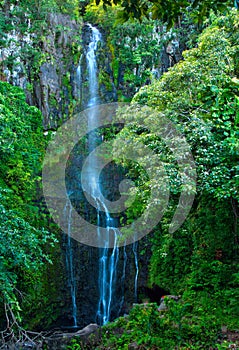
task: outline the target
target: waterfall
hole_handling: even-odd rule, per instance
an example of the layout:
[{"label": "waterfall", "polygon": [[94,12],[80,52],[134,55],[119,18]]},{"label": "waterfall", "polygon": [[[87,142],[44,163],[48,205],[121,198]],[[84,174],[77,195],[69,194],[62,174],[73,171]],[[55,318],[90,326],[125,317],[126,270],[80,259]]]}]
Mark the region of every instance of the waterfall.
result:
[{"label": "waterfall", "polygon": [[134,290],[135,298],[135,302],[139,301],[136,299],[138,299],[137,295],[138,279],[139,270],[138,261],[138,252],[137,254],[138,248],[138,242],[136,241],[134,242],[132,247],[135,261],[135,270],[136,268],[135,277]]},{"label": "waterfall", "polygon": [[[99,273],[98,277],[99,297],[98,305],[96,313],[96,318],[98,323],[103,324],[107,323],[110,319],[116,281],[116,270],[118,262],[119,252],[117,245],[117,239],[118,231],[114,226],[114,221],[109,212],[104,202],[104,198],[101,193],[99,181],[97,178],[97,173],[98,161],[96,157],[92,157],[88,164],[87,172],[87,182],[83,188],[92,198],[97,211],[97,223],[99,240],[100,242],[101,227],[105,227],[108,234],[104,247],[99,248]],[[99,103],[97,71],[97,63],[96,54],[99,42],[102,40],[101,35],[98,29],[88,24],[88,25],[91,30],[91,39],[87,49],[86,56],[88,75],[89,97],[87,103],[87,107],[91,107],[95,106]],[[88,149],[91,153],[95,148],[98,142],[98,137],[96,132],[90,132],[88,139]],[[88,122],[89,130],[95,126],[98,117],[96,109],[92,109],[88,114]],[[109,241],[112,236],[114,237],[114,247],[109,250]],[[104,213],[104,218],[102,217],[102,213]]]},{"label": "waterfall", "polygon": [[[118,248],[118,240],[121,235],[118,229],[119,217],[111,213],[107,200],[113,200],[114,195],[118,196],[117,187],[124,175],[124,171],[115,172],[116,166],[102,169],[101,157],[97,157],[96,148],[103,145],[104,140],[102,136],[105,130],[98,128],[101,119],[99,104],[104,101],[100,101],[97,58],[98,60],[99,54],[98,48],[102,46],[102,37],[98,29],[86,24],[83,32],[84,34],[83,41],[85,45],[84,49],[75,72],[75,96],[79,97],[82,106],[87,109],[83,112],[87,118],[88,132],[82,144],[76,145],[70,156],[66,173],[66,189],[69,196],[64,210],[68,236],[65,242],[67,278],[68,288],[71,297],[70,308],[73,328],[80,327],[86,322],[95,322],[102,325],[127,312],[127,302],[137,299],[138,276],[139,272],[138,263],[138,248],[136,243],[135,246]],[[73,231],[74,215],[75,211],[80,210],[89,222],[97,228],[96,243],[97,248],[76,245],[81,250],[78,254],[74,241],[70,238]],[[79,270],[81,279],[75,280]],[[80,258],[81,264],[77,262],[76,257]],[[130,274],[135,270],[135,278]],[[89,257],[92,252],[92,261]]]},{"label": "waterfall", "polygon": [[90,97],[88,103],[88,107],[96,105],[98,101],[98,86],[97,71],[97,67],[96,52],[98,47],[98,43],[102,40],[101,34],[98,29],[88,24],[92,32],[92,36],[91,41],[89,44],[86,56],[88,72],[89,86],[89,95]]},{"label": "waterfall", "polygon": [[112,303],[113,296],[115,284],[116,271],[118,260],[119,254],[119,250],[116,244],[117,242],[117,230],[107,226],[107,230],[109,235],[111,230],[113,230],[115,237],[115,243],[114,247],[111,252],[107,246],[109,242],[105,242],[105,247],[100,249],[99,254],[100,255],[99,260],[99,299],[97,313],[96,318],[97,316],[97,321],[101,324],[106,324],[110,319]]},{"label": "waterfall", "polygon": [[68,279],[68,284],[70,288],[71,297],[72,303],[72,309],[73,327],[77,327],[77,315],[76,294],[76,283],[74,267],[73,262],[73,251],[71,233],[72,208],[72,206],[70,200],[68,200],[65,206],[64,211],[64,216],[66,217],[68,225],[67,227],[67,231],[66,252],[66,267]]}]

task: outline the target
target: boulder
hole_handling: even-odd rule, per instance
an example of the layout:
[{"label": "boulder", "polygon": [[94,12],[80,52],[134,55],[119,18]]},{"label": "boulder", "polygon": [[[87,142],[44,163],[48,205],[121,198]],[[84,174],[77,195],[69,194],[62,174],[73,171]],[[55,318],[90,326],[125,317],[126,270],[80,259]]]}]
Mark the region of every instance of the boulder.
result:
[{"label": "boulder", "polygon": [[90,324],[88,325],[81,330],[78,331],[74,334],[78,336],[79,336],[84,339],[89,337],[90,335],[94,333],[94,334],[98,333],[99,325],[95,324]]},{"label": "boulder", "polygon": [[182,297],[180,296],[170,295],[166,295],[162,297],[160,301],[160,307],[159,305],[158,310],[159,312],[167,310],[167,307],[165,302],[165,298],[177,301]]},{"label": "boulder", "polygon": [[[74,338],[78,337],[83,343],[90,344],[93,342],[98,340],[98,334],[99,326],[96,324],[89,324],[89,325],[78,331],[73,333],[56,333],[49,337],[44,339],[44,343],[47,348],[48,349],[55,350],[66,349],[66,345],[70,345],[72,338]],[[94,334],[95,338],[93,340],[89,337]]]}]

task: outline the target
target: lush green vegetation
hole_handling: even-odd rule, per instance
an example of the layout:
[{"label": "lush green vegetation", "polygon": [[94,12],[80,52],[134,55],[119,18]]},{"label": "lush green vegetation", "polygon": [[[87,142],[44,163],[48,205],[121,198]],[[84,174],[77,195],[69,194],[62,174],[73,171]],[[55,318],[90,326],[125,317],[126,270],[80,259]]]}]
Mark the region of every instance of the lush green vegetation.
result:
[{"label": "lush green vegetation", "polygon": [[[21,320],[22,315],[34,324],[34,314],[36,307],[30,304],[42,302],[40,292],[42,290],[43,276],[50,261],[48,254],[55,240],[54,236],[44,229],[45,220],[37,203],[41,177],[40,176],[41,164],[44,153],[45,142],[42,127],[42,117],[37,108],[28,106],[25,101],[25,96],[22,90],[0,81],[0,157],[1,161],[0,174],[0,196],[1,202],[0,206],[1,238],[0,253],[1,257],[0,264],[0,307],[3,327],[9,319],[10,324]],[[29,313],[29,306],[32,311],[31,317]],[[49,300],[45,299],[46,305]]]},{"label": "lush green vegetation", "polygon": [[[178,21],[178,18],[187,12],[191,10],[193,16],[197,22],[201,22],[210,14],[210,10],[219,11],[223,11],[228,10],[228,7],[238,7],[238,1],[226,0],[219,0],[221,1],[211,0],[204,1],[196,0],[178,0],[172,1],[168,0],[164,1],[160,0],[153,0],[149,1],[139,0],[126,1],[118,0],[103,0],[104,7],[120,4],[122,8],[122,17],[126,20],[130,18],[136,18],[141,20],[145,17],[152,17],[155,19],[161,19],[165,22],[170,26],[174,23]],[[102,0],[96,0],[96,3],[99,4]]]},{"label": "lush green vegetation", "polygon": [[[132,178],[137,178],[133,204],[126,212],[128,224],[147,208],[147,201],[152,188],[162,186],[160,179],[152,184],[146,173],[136,164],[127,160],[127,146],[134,141],[134,145],[140,144],[150,149],[157,158],[147,159],[142,156],[142,164],[147,164],[149,172],[161,169],[155,159],[160,159],[166,171],[171,196],[162,220],[157,224],[151,239],[152,255],[150,260],[148,286],[156,285],[182,297],[178,303],[168,299],[168,310],[160,314],[155,304],[137,306],[131,310],[130,315],[102,328],[100,339],[91,339],[89,344],[73,341],[70,349],[127,349],[132,342],[140,349],[225,349],[230,346],[222,327],[234,332],[239,330],[239,238],[238,234],[239,200],[239,31],[239,17],[231,1],[132,1],[128,2],[114,1],[115,6],[103,8],[112,2],[104,0],[98,7],[98,1],[67,1],[55,0],[33,1],[25,0],[20,3],[15,1],[0,1],[3,12],[0,16],[1,46],[9,46],[6,34],[17,26],[20,33],[36,33],[33,43],[28,43],[20,53],[22,61],[32,68],[28,90],[32,90],[34,81],[39,79],[39,68],[43,62],[54,62],[54,57],[42,51],[37,42],[46,39],[48,9],[55,13],[63,13],[78,21],[88,21],[99,26],[106,34],[111,57],[110,67],[120,100],[128,100],[138,90],[129,107],[121,110],[119,115],[126,125],[115,140],[115,156],[122,162],[120,155],[124,152],[123,164],[131,171]],[[50,263],[59,248],[52,232],[57,231],[51,225],[42,205],[41,192],[41,168],[46,142],[42,126],[42,116],[38,109],[27,105],[23,90],[0,81],[0,231],[1,235],[0,254],[0,311],[3,326],[22,324],[29,327],[48,327],[57,316],[57,283],[50,278]],[[187,141],[194,157],[197,174],[197,188],[193,205],[185,223],[175,232],[168,232],[182,189],[191,194],[195,192],[189,177],[186,185],[180,176],[175,155],[158,135],[163,120],[170,120]],[[190,28],[186,41],[188,47],[195,43],[196,27],[191,28],[192,18],[206,19],[205,29],[197,40],[195,47],[183,53],[184,58],[159,79],[152,77],[152,67],[159,67],[162,47],[184,30]],[[180,23],[185,25],[166,34],[166,29],[159,20],[167,20],[170,25],[183,13]],[[75,56],[73,61],[77,65],[80,55],[79,42],[74,41],[70,50]],[[111,87],[108,74],[100,70],[99,81]],[[71,93],[69,72],[62,80],[68,94]],[[11,68],[15,63],[16,56],[9,56],[4,64]],[[58,27],[56,37],[66,28]],[[132,19],[123,23],[119,21],[123,17]],[[146,16],[150,11],[157,20]],[[134,21],[133,17],[140,18],[142,22]],[[224,12],[223,16],[218,15],[218,10]],[[27,19],[31,20],[32,25],[28,26]],[[124,83],[124,95],[120,88]]]},{"label": "lush green vegetation", "polygon": [[[128,21],[124,23],[119,19],[121,9],[118,5],[105,11],[102,3],[98,6],[91,2],[86,8],[84,20],[88,22],[93,23],[99,27],[106,35],[107,39],[107,45],[111,55],[111,69],[113,73],[114,84],[118,91],[118,100],[130,101],[134,94],[142,86],[149,82],[152,78],[152,67],[158,67],[160,64],[159,59],[163,44],[162,37],[166,30],[160,27],[160,22],[151,20],[145,18],[142,23],[135,21]],[[103,81],[100,76],[100,83],[106,80],[108,76],[103,73]],[[155,28],[161,28],[162,33],[156,33]],[[165,41],[173,37],[172,32]]]},{"label": "lush green vegetation", "polygon": [[[202,325],[213,321],[215,314],[219,326],[225,323],[234,328],[238,328],[238,274],[239,270],[238,251],[238,184],[239,173],[238,165],[239,129],[238,118],[239,114],[238,93],[238,15],[236,11],[227,16],[216,18],[213,24],[203,32],[198,41],[198,47],[184,53],[184,60],[172,68],[159,80],[149,86],[142,88],[134,98],[131,106],[119,116],[124,119],[126,127],[121,131],[121,135],[116,142],[116,156],[124,146],[123,154],[127,154],[128,140],[137,144],[142,143],[153,150],[162,161],[168,172],[170,190],[172,194],[169,206],[152,240],[152,255],[150,267],[150,283],[166,288],[170,286],[171,293],[182,294],[184,304],[195,302],[190,311],[192,318],[197,317],[200,311],[207,320],[202,320]],[[163,140],[156,136],[161,127],[161,122],[165,117],[172,121],[186,138],[192,150],[197,169],[197,192],[191,213],[186,222],[180,229],[172,234],[167,231],[177,206],[178,197],[184,185],[178,176],[177,163],[173,160],[175,155],[167,149]],[[137,201],[134,207],[128,210],[129,223],[134,217],[136,205],[139,213],[145,209],[145,199],[152,184],[145,183],[145,173],[138,185]],[[149,164],[146,158],[144,164]],[[129,165],[126,158],[124,163]],[[156,167],[153,160],[152,167]],[[162,185],[159,180],[158,186]],[[187,191],[191,190],[189,185]]]},{"label": "lush green vegetation", "polygon": [[[229,349],[231,342],[223,338],[223,334],[221,330],[221,320],[215,313],[215,305],[211,305],[208,302],[202,310],[201,304],[196,302],[196,307],[194,298],[186,303],[181,303],[168,299],[166,302],[168,310],[159,313],[157,305],[153,303],[137,305],[131,310],[129,316],[120,318],[108,325],[102,327],[100,337],[91,336],[87,342],[81,342],[75,337],[67,348],[73,350],[88,350],[93,349],[97,350],[116,349],[122,350],[133,349],[148,349],[152,350],[161,349],[179,349],[183,350],[192,349],[196,350],[201,349],[215,349],[220,350],[225,349]],[[212,312],[212,316],[205,312],[205,307]],[[197,306],[197,312],[194,311]]]}]

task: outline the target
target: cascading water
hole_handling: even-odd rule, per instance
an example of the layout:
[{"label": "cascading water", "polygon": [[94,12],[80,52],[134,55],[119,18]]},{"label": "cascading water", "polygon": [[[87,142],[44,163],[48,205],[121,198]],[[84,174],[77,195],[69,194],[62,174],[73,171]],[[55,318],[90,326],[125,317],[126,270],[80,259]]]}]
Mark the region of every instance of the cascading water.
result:
[{"label": "cascading water", "polygon": [[[101,172],[102,166],[101,160],[93,152],[103,143],[102,134],[97,126],[100,121],[99,109],[98,105],[102,102],[99,97],[99,92],[97,58],[99,53],[98,47],[104,45],[101,35],[97,28],[87,25],[84,29],[84,35],[83,40],[85,47],[75,74],[77,80],[75,86],[75,96],[79,97],[81,105],[86,108],[85,114],[87,117],[88,129],[87,142],[80,143],[75,146],[71,153],[66,171],[66,187],[70,198],[65,207],[65,218],[68,225],[68,235],[65,242],[66,252],[66,265],[68,277],[67,281],[71,296],[71,311],[73,327],[85,326],[86,322],[96,322],[101,325],[127,312],[130,304],[137,300],[138,266],[137,245],[119,248],[117,244],[120,233],[117,228],[119,219],[110,213],[107,197],[113,201],[119,183],[124,176],[124,170],[115,171],[116,167],[105,167]],[[71,238],[71,230],[73,236],[73,216],[74,210],[79,211],[87,220],[97,227],[100,248],[88,247],[75,242]],[[131,275],[135,270],[135,278]],[[80,273],[81,278],[76,280]],[[81,173],[81,179],[78,178]]]},{"label": "cascading water", "polygon": [[[97,312],[97,321],[101,324],[107,323],[110,319],[111,309],[114,289],[116,281],[116,276],[117,266],[119,255],[119,250],[117,246],[117,229],[113,227],[113,221],[110,215],[105,206],[104,205],[104,209],[106,214],[106,222],[107,236],[108,240],[106,240],[104,248],[99,249],[99,281],[98,279],[99,287],[99,300]],[[98,211],[98,234],[100,239],[101,231],[100,212],[100,205]],[[110,250],[108,247],[109,241],[112,234],[114,235],[114,247]]]},{"label": "cascading water", "polygon": [[135,261],[135,267],[136,271],[135,276],[134,291],[135,297],[135,302],[139,301],[138,300],[137,292],[138,284],[138,276],[139,272],[138,259],[138,253],[137,255],[138,247],[138,242],[136,242],[138,241],[134,242],[132,248],[133,248],[133,252]]},{"label": "cascading water", "polygon": [[[104,199],[101,193],[99,181],[96,169],[98,165],[98,161],[96,157],[93,157],[89,162],[87,172],[87,185],[88,191],[95,204],[97,211],[97,221],[98,233],[99,239],[101,234],[101,227],[105,226],[108,236],[108,240],[106,239],[104,247],[99,249],[99,277],[98,281],[99,287],[99,300],[96,314],[97,322],[101,324],[107,323],[110,319],[113,294],[116,280],[116,267],[118,262],[119,250],[117,246],[117,230],[114,226],[114,221],[104,203]],[[86,55],[86,59],[88,71],[89,97],[87,105],[89,107],[96,106],[99,102],[98,89],[97,68],[96,51],[97,53],[98,44],[101,40],[101,35],[98,29],[89,25],[92,34]],[[88,114],[88,123],[89,129],[95,128],[94,127],[98,118],[96,109],[92,108]],[[89,152],[93,151],[97,144],[97,133],[91,132],[88,139],[89,148]],[[109,249],[109,240],[113,233],[114,239],[114,245],[113,249]],[[101,219],[101,213],[104,211],[105,219]]]},{"label": "cascading water", "polygon": [[97,71],[97,67],[96,52],[98,47],[98,43],[102,40],[102,38],[101,34],[98,29],[88,24],[92,32],[91,42],[89,44],[88,49],[86,54],[87,66],[88,70],[89,88],[89,95],[90,97],[87,105],[88,107],[96,105],[98,101],[98,86]]},{"label": "cascading water", "polygon": [[64,215],[67,221],[67,229],[68,233],[66,239],[67,239],[66,244],[66,267],[68,279],[68,285],[70,289],[72,304],[72,309],[73,327],[77,327],[77,315],[76,294],[76,282],[74,268],[74,263],[72,242],[71,233],[72,208],[72,206],[70,200],[68,200],[65,206],[64,211]]}]

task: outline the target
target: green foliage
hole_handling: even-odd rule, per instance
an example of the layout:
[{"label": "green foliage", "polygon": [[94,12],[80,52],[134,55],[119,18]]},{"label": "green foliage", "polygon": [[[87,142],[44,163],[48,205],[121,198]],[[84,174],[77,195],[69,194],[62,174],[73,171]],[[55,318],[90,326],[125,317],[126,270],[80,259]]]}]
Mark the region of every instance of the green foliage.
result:
[{"label": "green foliage", "polygon": [[1,235],[0,256],[0,276],[1,282],[0,294],[1,310],[4,304],[8,304],[18,318],[25,313],[21,309],[24,303],[29,305],[34,299],[29,297],[32,288],[41,289],[43,271],[50,261],[49,254],[50,248],[56,241],[53,235],[42,227],[44,221],[39,209],[35,204],[40,185],[40,172],[45,143],[42,128],[41,113],[34,107],[30,107],[25,101],[25,96],[21,89],[0,81],[0,158],[1,162],[0,171],[0,220],[1,224],[0,231]]},{"label": "green foliage", "polygon": [[[158,67],[159,63],[159,59],[163,43],[162,39],[163,33],[156,33],[156,27],[159,31],[159,22],[148,19],[144,19],[142,23],[135,21],[128,21],[124,23],[118,19],[121,7],[115,6],[105,11],[102,4],[97,7],[93,2],[87,6],[84,17],[85,21],[93,23],[101,28],[107,35],[107,44],[112,55],[111,68],[113,72],[114,83],[118,90],[118,97],[121,101],[125,98],[131,98],[139,88],[149,82],[152,77],[151,70],[153,66]],[[121,90],[123,90],[125,96],[121,98]]]},{"label": "green foliage", "polygon": [[23,0],[20,4],[16,4],[16,1],[4,1],[4,3],[0,5],[1,8],[6,10],[7,7],[11,14],[23,19],[26,15],[30,18],[34,20],[45,20],[49,13],[50,8],[52,13],[65,13],[73,17],[78,17],[80,8],[86,1],[70,0],[65,0],[67,1],[59,0]]},{"label": "green foliage", "polygon": [[0,124],[0,147],[1,153],[0,157],[1,161],[0,176],[5,185],[12,189],[19,199],[27,201],[29,196],[31,196],[31,192],[36,185],[36,176],[40,170],[45,143],[42,134],[42,127],[41,114],[37,109],[26,104],[25,100],[25,96],[21,89],[13,87],[6,83],[0,82],[0,111],[1,115]]},{"label": "green foliage", "polygon": [[[116,26],[110,34],[109,40],[113,46],[113,51],[115,63],[118,62],[118,67],[123,66],[125,69],[124,80],[134,84],[137,87],[142,86],[151,75],[150,71],[153,66],[157,66],[159,57],[162,47],[162,43],[154,31],[159,23],[148,20],[144,20],[142,24],[135,22],[129,22]],[[119,78],[119,72],[117,78]]]},{"label": "green foliage", "polygon": [[[195,299],[195,295],[191,294],[184,301],[175,302],[174,300],[165,298],[165,302],[168,310],[159,312],[156,304],[152,303],[135,305],[131,310],[129,316],[119,318],[113,322],[102,327],[100,332],[101,336],[94,346],[82,343],[79,346],[79,340],[74,339],[68,349],[88,349],[103,350],[110,349],[127,350],[130,344],[134,344],[139,349],[151,350],[162,349],[208,349],[212,348],[223,349],[227,345],[232,343],[220,340],[221,336],[221,320],[218,316],[218,305],[205,294],[201,296],[199,300]],[[202,302],[204,306],[202,309]]]},{"label": "green foliage", "polygon": [[[0,207],[1,235],[0,256],[1,254],[0,269],[0,278],[1,282],[0,295],[0,299],[1,303],[7,303],[12,305],[12,309],[19,311],[18,296],[18,286],[23,283],[24,280],[29,279],[36,284],[39,282],[39,278],[41,273],[42,267],[49,259],[43,249],[46,243],[50,244],[54,242],[50,234],[45,229],[36,229],[18,215],[17,210],[7,210],[5,206],[1,204]],[[11,198],[11,192],[3,191],[3,189],[0,197],[1,203],[8,202]]]},{"label": "green foliage", "polygon": [[109,0],[96,0],[96,4],[99,5],[102,1],[104,7],[115,5],[121,5],[123,10],[122,16],[126,21],[130,18],[135,18],[141,20],[146,17],[150,17],[151,16],[155,19],[160,19],[165,22],[167,22],[169,26],[171,26],[178,21],[178,18],[191,9],[192,15],[196,21],[202,23],[203,19],[209,15],[211,9],[217,12],[223,12],[229,10],[227,9],[234,6],[234,5],[238,7],[238,2],[231,0],[223,0],[219,1],[213,0],[202,1],[198,0],[191,1],[185,0],[178,0],[172,1],[168,0],[164,1],[158,0],[147,1],[143,0],[134,1],[114,0],[113,1]]},{"label": "green foliage", "polygon": [[66,347],[68,348],[66,349],[73,350],[82,350],[82,347],[81,346],[76,339],[73,338],[70,345]]},{"label": "green foliage", "polygon": [[[135,149],[140,143],[152,150],[154,155],[150,160],[148,154],[141,157],[141,164],[147,164],[147,173],[160,169],[154,158],[158,158],[166,169],[171,197],[163,218],[154,232],[151,263],[150,264],[150,285],[156,284],[175,294],[189,293],[189,297],[199,301],[192,308],[191,316],[185,314],[189,321],[182,328],[186,335],[186,339],[193,338],[193,344],[207,348],[216,341],[216,334],[224,320],[233,327],[238,327],[236,316],[236,307],[233,302],[239,295],[235,280],[238,273],[238,217],[239,213],[238,206],[239,195],[238,188],[238,161],[239,139],[238,116],[239,111],[238,96],[238,11],[232,11],[227,16],[216,18],[214,23],[205,30],[199,38],[197,48],[184,52],[184,60],[173,67],[158,81],[144,87],[136,94],[130,107],[121,110],[119,118],[125,122],[125,126],[115,141],[115,157],[120,160],[121,149],[125,155],[124,165],[133,167],[132,174],[138,168],[127,160],[126,148],[133,144]],[[177,155],[169,150],[165,141],[157,136],[157,132],[162,126],[162,121],[166,118],[172,121],[179,132],[185,136],[195,160],[197,172],[197,193],[191,212],[183,226],[172,234],[168,232],[169,226],[177,207],[179,194],[182,190],[182,182],[179,175],[179,168],[176,161]],[[157,186],[163,194],[163,184],[159,175],[157,183],[146,181],[144,172],[136,184],[136,201],[133,206],[140,212],[147,208],[148,190]],[[131,207],[127,211],[128,223],[134,220],[133,211]],[[187,179],[187,193],[192,193],[190,178]],[[175,138],[176,149],[180,148],[180,138]],[[205,332],[205,344],[200,339]],[[221,306],[215,310],[220,299]],[[180,334],[180,341],[185,336]]]},{"label": "green foliage", "polygon": [[[194,154],[199,180],[198,185],[219,199],[230,197],[238,198],[237,162],[238,152],[238,106],[237,63],[235,59],[238,50],[237,28],[236,26],[237,16],[232,14],[222,21],[221,19],[213,26],[206,30],[202,35],[197,49],[191,50],[184,54],[185,60],[170,70],[160,81],[147,88],[143,88],[134,100],[142,104],[146,103],[164,113],[164,115],[180,125],[180,130],[186,135]],[[228,25],[229,18],[231,22],[230,30]]]},{"label": "green foliage", "polygon": [[[135,96],[133,101],[142,105],[146,104],[153,108],[150,114],[147,109],[140,108],[133,104],[131,109],[135,112],[130,114],[130,109],[125,113],[121,113],[120,117],[130,126],[123,130],[122,139],[134,137],[135,142],[142,142],[154,150],[160,156],[169,172],[171,190],[176,194],[181,192],[180,184],[175,176],[177,172],[176,164],[173,160],[173,155],[168,152],[167,155],[162,153],[165,146],[153,135],[153,131],[160,127],[160,113],[165,117],[171,119],[185,136],[192,149],[197,167],[198,179],[198,191],[203,191],[220,200],[231,198],[238,200],[238,126],[237,122],[238,114],[238,90],[236,76],[235,52],[238,52],[237,33],[235,25],[237,18],[235,13],[225,18],[223,23],[221,18],[216,24],[205,31],[202,35],[197,48],[184,53],[185,60],[179,63],[163,76],[161,80],[141,89],[139,93]],[[141,131],[142,120],[144,125],[151,125],[151,135],[147,130]],[[227,26],[229,18],[231,22],[231,32]],[[123,140],[119,139],[120,144]]]}]

